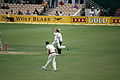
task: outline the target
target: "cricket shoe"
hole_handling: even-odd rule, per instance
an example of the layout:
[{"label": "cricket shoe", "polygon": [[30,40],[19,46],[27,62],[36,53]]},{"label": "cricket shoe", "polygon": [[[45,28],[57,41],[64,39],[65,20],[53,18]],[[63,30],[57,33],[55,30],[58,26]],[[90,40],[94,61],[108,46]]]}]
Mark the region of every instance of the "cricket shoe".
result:
[{"label": "cricket shoe", "polygon": [[56,72],[58,70],[52,69],[52,71]]},{"label": "cricket shoe", "polygon": [[65,48],[68,52],[69,48],[68,47]]},{"label": "cricket shoe", "polygon": [[48,69],[44,66],[42,66],[42,69],[46,70]]},{"label": "cricket shoe", "polygon": [[56,54],[56,56],[60,56],[62,54]]}]

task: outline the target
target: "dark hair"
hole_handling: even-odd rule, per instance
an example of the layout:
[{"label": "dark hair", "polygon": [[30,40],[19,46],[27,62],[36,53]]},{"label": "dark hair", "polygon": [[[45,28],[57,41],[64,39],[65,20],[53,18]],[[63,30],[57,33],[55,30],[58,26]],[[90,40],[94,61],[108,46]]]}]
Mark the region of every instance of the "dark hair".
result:
[{"label": "dark hair", "polygon": [[49,44],[48,40],[47,42],[46,40],[45,44]]},{"label": "dark hair", "polygon": [[56,29],[56,32],[60,32],[59,29]]}]

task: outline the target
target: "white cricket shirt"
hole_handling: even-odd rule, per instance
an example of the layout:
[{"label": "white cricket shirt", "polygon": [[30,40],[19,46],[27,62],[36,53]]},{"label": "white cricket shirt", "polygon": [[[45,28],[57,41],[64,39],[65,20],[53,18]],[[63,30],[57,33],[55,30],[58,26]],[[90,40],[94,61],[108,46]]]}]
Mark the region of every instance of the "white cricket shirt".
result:
[{"label": "white cricket shirt", "polygon": [[54,31],[55,38],[54,36],[54,41],[58,42],[61,41],[62,42],[63,41],[61,33],[55,32]]},{"label": "white cricket shirt", "polygon": [[55,47],[51,44],[49,44],[45,47],[51,51],[49,52],[55,52]]}]

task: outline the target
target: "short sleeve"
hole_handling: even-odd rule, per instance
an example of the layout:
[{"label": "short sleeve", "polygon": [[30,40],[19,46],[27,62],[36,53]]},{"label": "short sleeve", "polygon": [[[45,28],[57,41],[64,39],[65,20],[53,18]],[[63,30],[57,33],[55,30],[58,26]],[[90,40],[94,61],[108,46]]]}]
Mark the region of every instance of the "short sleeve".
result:
[{"label": "short sleeve", "polygon": [[48,49],[49,47],[47,44],[46,48]]}]

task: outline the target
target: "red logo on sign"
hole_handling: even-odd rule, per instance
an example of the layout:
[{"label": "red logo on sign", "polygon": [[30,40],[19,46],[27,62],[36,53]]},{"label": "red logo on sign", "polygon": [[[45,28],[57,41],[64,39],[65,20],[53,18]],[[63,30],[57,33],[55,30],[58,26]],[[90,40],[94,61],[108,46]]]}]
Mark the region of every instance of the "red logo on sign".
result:
[{"label": "red logo on sign", "polygon": [[112,22],[115,23],[120,23],[120,19],[113,19]]},{"label": "red logo on sign", "polygon": [[72,22],[85,22],[83,23],[87,22],[86,19],[87,18],[72,18]]}]

